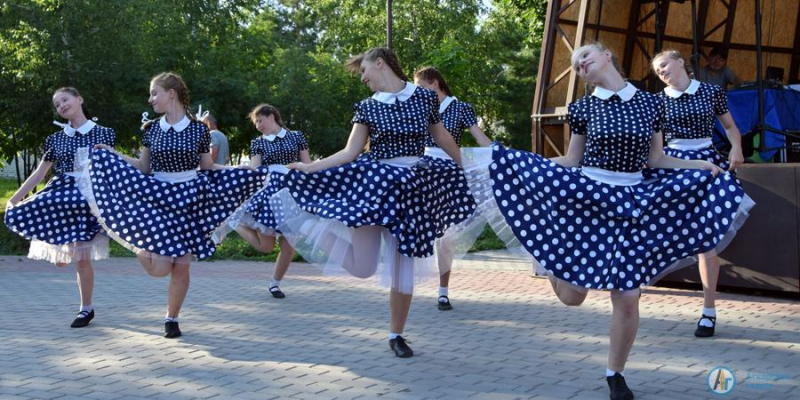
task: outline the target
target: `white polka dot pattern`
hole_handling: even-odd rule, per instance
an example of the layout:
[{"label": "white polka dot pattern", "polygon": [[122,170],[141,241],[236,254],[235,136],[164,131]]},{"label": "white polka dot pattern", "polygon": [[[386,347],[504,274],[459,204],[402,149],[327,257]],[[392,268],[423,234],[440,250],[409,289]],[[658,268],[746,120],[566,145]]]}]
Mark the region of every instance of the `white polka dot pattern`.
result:
[{"label": "white polka dot pattern", "polygon": [[416,87],[414,93],[406,101],[398,101],[394,104],[386,104],[370,97],[360,102],[355,105],[355,114],[351,122],[369,126],[369,137],[370,153],[377,159],[384,159],[405,156],[421,156],[424,152],[425,143],[429,136],[428,126],[440,122],[438,97],[433,91],[420,87]]},{"label": "white polka dot pattern", "polygon": [[[190,253],[201,259],[211,256],[216,248],[211,239],[212,232],[245,200],[263,186],[266,175],[263,171],[255,171],[240,169],[229,169],[214,171],[201,171],[195,179],[180,183],[170,183],[145,175],[118,156],[106,150],[93,150],[91,164],[91,188],[101,221],[112,237],[128,248],[141,249],[164,256],[178,257]],[[161,148],[162,144],[152,143],[151,152]],[[188,163],[188,153],[181,158]],[[172,165],[165,161],[162,167]]]},{"label": "white polka dot pattern", "polygon": [[303,133],[299,131],[288,131],[287,129],[286,134],[283,138],[276,137],[272,142],[261,136],[251,141],[249,157],[260,155],[262,159],[261,165],[273,165],[277,164],[284,165],[300,161],[299,152],[302,150],[308,150],[308,144]]},{"label": "white polka dot pattern", "polygon": [[508,149],[495,144],[489,169],[493,182],[494,198],[507,224],[524,247],[540,264],[558,278],[586,288],[627,290],[637,288],[658,277],[672,265],[680,260],[713,249],[729,230],[744,193],[731,175],[726,173],[715,179],[707,170],[671,170],[662,175],[647,176],[654,179],[632,186],[616,186],[598,182],[584,176],[579,168],[564,168],[536,154]]},{"label": "white polka dot pattern", "polygon": [[171,126],[165,133],[158,122],[151,124],[143,136],[142,146],[150,149],[151,167],[152,172],[178,172],[196,169],[200,161],[200,154],[210,153],[210,134],[208,128],[202,123],[192,120],[189,125],[180,132],[176,132]]},{"label": "white polka dot pattern", "polygon": [[[452,101],[441,115],[442,122],[447,131],[451,134],[456,143],[460,146],[463,132],[470,127],[477,124],[477,118],[474,110],[471,104],[461,101],[456,99]],[[429,135],[426,145],[428,147],[438,147]]]},{"label": "white polka dot pattern", "polygon": [[92,147],[96,144],[104,144],[114,147],[116,140],[115,133],[112,128],[103,127],[99,125],[95,125],[90,131],[84,134],[76,131],[72,137],[68,135],[62,130],[48,136],[45,142],[42,159],[45,161],[54,162],[53,166],[55,174],[61,174],[70,172],[74,172],[74,159],[78,148]]},{"label": "white polka dot pattern", "polygon": [[97,125],[85,134],[77,133],[71,137],[60,131],[49,136],[46,141],[43,159],[54,163],[56,176],[48,182],[44,189],[12,208],[8,209],[5,215],[5,224],[13,231],[29,239],[33,239],[54,245],[60,245],[78,242],[88,242],[103,229],[91,212],[86,200],[77,188],[75,178],[66,174],[74,171],[74,165],[77,149],[83,147],[90,148],[97,144],[115,145],[115,133],[113,129]]},{"label": "white polka dot pattern", "polygon": [[586,135],[586,145],[582,165],[620,172],[637,172],[642,170],[649,154],[650,142],[654,132],[660,131],[663,118],[663,104],[657,96],[641,91],[636,91],[634,97],[627,101],[623,101],[616,94],[605,100],[589,95],[569,105],[568,124],[573,135]]},{"label": "white polka dot pattern", "polygon": [[664,104],[665,114],[663,126],[664,138],[666,142],[675,139],[702,139],[711,138],[713,134],[714,124],[716,116],[729,112],[725,90],[716,85],[701,82],[695,94],[685,93],[676,98],[672,98],[662,91],[658,95]]}]

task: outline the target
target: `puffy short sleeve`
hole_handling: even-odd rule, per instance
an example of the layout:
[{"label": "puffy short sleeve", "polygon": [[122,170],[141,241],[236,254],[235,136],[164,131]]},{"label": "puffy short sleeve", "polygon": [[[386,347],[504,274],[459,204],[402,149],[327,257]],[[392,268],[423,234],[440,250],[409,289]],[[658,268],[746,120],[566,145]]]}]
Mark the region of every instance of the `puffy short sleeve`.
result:
[{"label": "puffy short sleeve", "polygon": [[54,147],[54,138],[55,134],[47,137],[44,144],[43,153],[42,157],[44,161],[53,162],[57,161],[56,153]]},{"label": "puffy short sleeve", "polygon": [[306,138],[304,133],[299,131],[297,133],[297,143],[298,151],[308,150],[309,146]]},{"label": "puffy short sleeve", "polygon": [[567,120],[570,128],[571,134],[576,135],[587,135],[588,116],[584,106],[584,102],[579,101],[569,104]]},{"label": "puffy short sleeve", "polygon": [[464,128],[468,128],[478,123],[476,114],[474,109],[472,105],[468,103],[463,103],[464,105],[462,112],[462,121]]},{"label": "puffy short sleeve", "polygon": [[722,115],[729,112],[728,103],[727,98],[726,91],[721,88],[717,86],[712,86],[712,108],[716,116],[717,115]]}]

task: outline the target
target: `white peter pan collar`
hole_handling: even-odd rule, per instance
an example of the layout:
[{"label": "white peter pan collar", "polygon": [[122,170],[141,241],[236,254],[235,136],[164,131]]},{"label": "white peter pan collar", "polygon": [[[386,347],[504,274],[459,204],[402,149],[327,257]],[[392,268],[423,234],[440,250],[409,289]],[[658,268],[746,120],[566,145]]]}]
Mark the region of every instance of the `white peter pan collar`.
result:
[{"label": "white peter pan collar", "polygon": [[287,132],[284,128],[280,128],[282,129],[277,133],[268,135],[262,135],[263,138],[271,142],[275,140],[277,138],[283,138],[285,137]]},{"label": "white peter pan collar", "polygon": [[628,82],[626,82],[626,86],[618,92],[614,92],[610,90],[600,87],[596,87],[591,95],[606,101],[614,95],[620,96],[623,102],[626,102],[633,98],[638,90],[635,86]]},{"label": "white peter pan collar", "polygon": [[691,95],[695,94],[700,86],[700,82],[694,79],[691,79],[690,84],[685,91],[680,91],[669,86],[665,87],[664,91],[669,97],[674,98],[679,98],[682,94],[687,93]]},{"label": "white peter pan collar", "polygon": [[440,103],[439,112],[440,114],[444,113],[448,106],[455,100],[457,100],[457,98],[453,96],[448,96]]},{"label": "white peter pan collar", "polygon": [[397,101],[405,101],[409,99],[413,94],[417,87],[417,86],[410,82],[406,82],[406,86],[400,91],[396,93],[384,92],[377,91],[373,94],[372,98],[383,103],[388,104],[396,104]]},{"label": "white peter pan collar", "polygon": [[70,124],[68,123],[61,125],[66,135],[70,137],[74,137],[76,132],[78,132],[83,135],[88,133],[90,131],[96,126],[95,122],[91,120],[87,120],[85,123],[76,129],[70,126]]},{"label": "white peter pan collar", "polygon": [[159,124],[162,131],[167,132],[171,128],[176,132],[180,133],[190,125],[190,121],[188,117],[184,116],[180,121],[173,125],[170,125],[166,120],[166,116],[160,118]]}]

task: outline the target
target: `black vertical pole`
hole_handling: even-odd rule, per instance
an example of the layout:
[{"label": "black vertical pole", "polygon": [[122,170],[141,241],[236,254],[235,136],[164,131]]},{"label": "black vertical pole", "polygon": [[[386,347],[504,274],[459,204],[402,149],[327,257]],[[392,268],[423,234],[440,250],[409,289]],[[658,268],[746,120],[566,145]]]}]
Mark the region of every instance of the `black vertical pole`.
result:
[{"label": "black vertical pole", "polygon": [[693,43],[693,49],[691,59],[692,65],[696,75],[698,74],[699,68],[699,49],[698,42],[697,21],[696,4],[696,0],[691,0],[692,29]]},{"label": "black vertical pole", "polygon": [[766,133],[764,115],[763,95],[764,95],[762,68],[762,52],[761,21],[760,0],[755,0],[756,53],[756,66],[757,74],[756,79],[758,90],[758,124],[757,130],[760,134],[759,143],[759,150],[761,151],[765,150],[766,146],[765,137]]},{"label": "black vertical pole", "polygon": [[387,28],[386,44],[387,48],[392,49],[393,34],[392,29],[393,18],[392,13],[392,0],[386,0],[387,22]]}]

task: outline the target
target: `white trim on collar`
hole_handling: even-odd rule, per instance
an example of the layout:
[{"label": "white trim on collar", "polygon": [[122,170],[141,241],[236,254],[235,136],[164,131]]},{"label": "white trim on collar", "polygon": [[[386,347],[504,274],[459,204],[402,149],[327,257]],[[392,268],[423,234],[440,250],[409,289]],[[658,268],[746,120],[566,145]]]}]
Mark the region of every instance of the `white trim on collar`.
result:
[{"label": "white trim on collar", "polygon": [[700,86],[700,82],[694,79],[690,79],[690,84],[685,91],[680,91],[669,86],[665,87],[664,91],[669,97],[673,98],[677,98],[686,93],[693,95],[695,94]]},{"label": "white trim on collar", "polygon": [[600,87],[596,87],[591,95],[606,101],[614,95],[617,95],[621,98],[623,102],[626,102],[633,98],[638,90],[635,86],[628,82],[626,82],[626,86],[618,92],[614,92],[610,90]]},{"label": "white trim on collar", "polygon": [[283,138],[286,136],[287,132],[284,128],[280,128],[282,129],[277,133],[268,135],[262,135],[262,137],[268,141],[272,142],[273,141],[277,138]]},{"label": "white trim on collar", "polygon": [[417,87],[417,86],[410,82],[406,82],[406,86],[400,91],[396,93],[382,92],[378,91],[373,94],[372,98],[383,103],[388,104],[396,104],[397,101],[405,101],[409,99],[413,94]]},{"label": "white trim on collar", "polygon": [[97,124],[93,121],[88,119],[85,123],[76,129],[71,127],[69,123],[64,125],[63,129],[66,135],[70,137],[74,137],[76,131],[84,135],[91,131]]},{"label": "white trim on collar", "polygon": [[439,112],[441,114],[443,114],[447,108],[453,101],[458,99],[454,96],[448,96],[440,103]]},{"label": "white trim on collar", "polygon": [[190,125],[190,121],[188,117],[184,116],[180,121],[173,125],[168,124],[166,120],[166,116],[161,116],[159,123],[160,127],[165,133],[171,128],[177,132],[180,133]]}]

